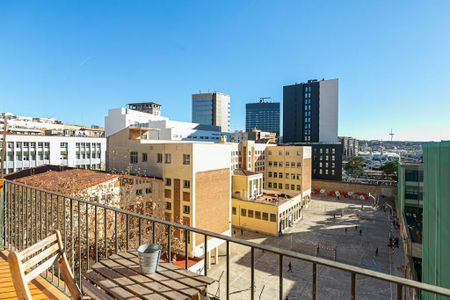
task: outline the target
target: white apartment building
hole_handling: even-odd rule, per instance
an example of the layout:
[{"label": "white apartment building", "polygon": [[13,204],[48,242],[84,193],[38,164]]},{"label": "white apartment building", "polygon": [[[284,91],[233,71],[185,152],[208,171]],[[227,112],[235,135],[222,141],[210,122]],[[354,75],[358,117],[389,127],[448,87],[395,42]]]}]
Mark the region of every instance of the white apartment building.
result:
[{"label": "white apartment building", "polygon": [[104,170],[105,166],[106,150],[106,138],[77,137],[63,136],[29,135],[15,134],[6,134],[6,150],[4,169],[6,174],[30,168],[48,164],[82,168],[89,169]]},{"label": "white apartment building", "polygon": [[123,129],[130,127],[138,127],[150,129],[149,138],[153,140],[184,141],[201,141],[218,142],[223,134],[217,126],[209,126],[196,123],[174,121],[162,116],[148,113],[127,108],[116,108],[108,110],[108,114],[105,118],[105,129],[106,137],[118,132]]}]

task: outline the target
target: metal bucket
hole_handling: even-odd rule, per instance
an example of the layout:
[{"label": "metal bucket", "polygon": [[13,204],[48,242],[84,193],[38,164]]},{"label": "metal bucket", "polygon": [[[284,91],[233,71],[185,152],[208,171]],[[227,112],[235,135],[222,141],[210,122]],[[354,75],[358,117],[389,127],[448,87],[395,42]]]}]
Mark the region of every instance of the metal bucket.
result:
[{"label": "metal bucket", "polygon": [[158,266],[162,248],[162,246],[155,244],[143,244],[137,248],[138,255],[140,268],[141,273],[146,274],[150,274],[155,273]]}]

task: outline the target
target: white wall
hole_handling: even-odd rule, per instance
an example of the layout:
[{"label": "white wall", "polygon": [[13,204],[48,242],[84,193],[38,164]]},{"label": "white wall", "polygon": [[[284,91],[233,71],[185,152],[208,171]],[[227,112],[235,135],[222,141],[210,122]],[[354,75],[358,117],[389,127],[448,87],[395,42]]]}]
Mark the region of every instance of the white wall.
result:
[{"label": "white wall", "polygon": [[320,81],[320,87],[319,110],[319,142],[337,142],[338,130],[338,79],[333,79],[331,80],[324,80]]},{"label": "white wall", "polygon": [[110,109],[107,116],[105,118],[105,136],[107,137],[119,131],[132,125],[142,124],[145,127],[158,129],[150,133],[150,139],[171,140],[214,141],[219,141],[222,134],[221,132],[200,130],[195,129],[198,125],[197,123],[183,122],[170,120],[166,117],[157,116],[150,114],[123,108],[118,108],[114,109]]},{"label": "white wall", "polygon": [[[106,155],[106,138],[74,137],[54,136],[32,135],[7,135],[6,142],[14,142],[14,160],[10,161],[7,154],[6,159],[6,169],[12,169],[16,172],[19,168],[22,169],[34,167],[45,164],[58,165],[73,167],[77,165],[96,165],[101,164],[101,168],[105,169]],[[16,142],[35,142],[36,144],[40,142],[45,143],[49,143],[50,155],[49,160],[38,160],[38,155],[36,155],[36,160],[31,160],[31,155],[29,161],[18,161],[16,153]],[[101,158],[80,159],[76,159],[76,143],[100,143],[101,147]],[[60,143],[64,143],[63,142],[68,144],[68,151],[67,160],[61,160],[60,149]]]}]

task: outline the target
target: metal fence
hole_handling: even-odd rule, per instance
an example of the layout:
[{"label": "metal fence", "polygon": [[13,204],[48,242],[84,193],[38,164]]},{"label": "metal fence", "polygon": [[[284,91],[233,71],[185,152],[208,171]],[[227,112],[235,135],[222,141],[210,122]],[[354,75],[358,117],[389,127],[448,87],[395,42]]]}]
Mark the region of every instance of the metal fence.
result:
[{"label": "metal fence", "polygon": [[[226,270],[225,274],[226,300],[230,297],[230,244],[237,244],[250,248],[250,281],[251,299],[257,296],[255,289],[255,249],[278,255],[278,290],[279,300],[284,299],[283,288],[283,259],[297,259],[312,264],[312,299],[316,299],[318,290],[317,266],[324,266],[342,271],[351,275],[351,284],[346,288],[350,289],[351,299],[356,299],[356,276],[370,277],[396,285],[396,299],[404,299],[406,295],[405,290],[410,288],[438,295],[450,296],[450,289],[443,288],[330,260],[279,248],[255,243],[147,216],[89,201],[51,192],[10,181],[5,181],[1,206],[2,225],[0,234],[4,246],[11,250],[21,250],[35,243],[46,236],[53,230],[60,229],[66,251],[77,281],[82,289],[83,274],[94,263],[114,253],[131,249],[144,242],[164,242],[166,251],[166,258],[171,261],[173,241],[177,239],[182,242],[185,268],[188,267],[188,249],[189,237],[192,232],[204,237],[204,253],[208,253],[207,238],[216,238],[225,241],[225,249]],[[56,267],[48,273],[47,279],[56,286],[64,290],[64,284],[60,278],[60,271]],[[204,266],[208,266],[208,255],[204,255]],[[208,267],[203,268],[204,275],[208,276]]]}]

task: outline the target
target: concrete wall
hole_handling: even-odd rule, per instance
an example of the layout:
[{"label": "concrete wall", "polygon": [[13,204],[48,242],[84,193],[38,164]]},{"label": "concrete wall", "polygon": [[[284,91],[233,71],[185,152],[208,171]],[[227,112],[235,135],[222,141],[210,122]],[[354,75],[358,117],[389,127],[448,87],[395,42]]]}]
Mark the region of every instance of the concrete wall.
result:
[{"label": "concrete wall", "polygon": [[379,186],[375,185],[359,184],[343,182],[336,181],[318,180],[312,180],[312,189],[324,189],[328,192],[329,191],[337,191],[335,190],[350,192],[359,192],[370,193],[375,196],[383,195],[388,197],[396,195],[397,191],[397,186]]},{"label": "concrete wall", "polygon": [[320,81],[319,109],[319,142],[337,142],[338,130],[338,79],[333,79],[331,80],[326,80]]}]

